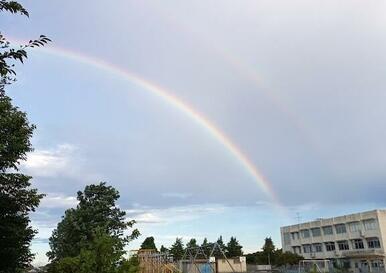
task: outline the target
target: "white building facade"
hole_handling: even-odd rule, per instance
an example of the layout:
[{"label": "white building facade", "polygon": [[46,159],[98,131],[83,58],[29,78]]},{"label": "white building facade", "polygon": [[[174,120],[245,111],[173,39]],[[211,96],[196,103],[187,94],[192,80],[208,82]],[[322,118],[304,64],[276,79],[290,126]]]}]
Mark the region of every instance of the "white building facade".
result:
[{"label": "white building facade", "polygon": [[298,254],[302,256],[306,259],[326,259],[332,261],[335,266],[345,269],[349,272],[359,273],[376,272],[385,272],[384,266],[385,262],[386,230],[386,210],[375,210],[325,219],[320,219],[310,222],[281,227],[281,235],[283,250]]}]

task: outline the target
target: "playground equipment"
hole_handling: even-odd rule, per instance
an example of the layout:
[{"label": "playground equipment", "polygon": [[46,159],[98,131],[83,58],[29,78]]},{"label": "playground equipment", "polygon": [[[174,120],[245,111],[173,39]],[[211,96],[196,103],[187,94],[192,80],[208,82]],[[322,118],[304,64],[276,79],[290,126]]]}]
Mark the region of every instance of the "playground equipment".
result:
[{"label": "playground equipment", "polygon": [[228,273],[245,272],[246,268],[245,257],[240,257],[229,259],[226,256],[223,250],[217,243],[213,243],[206,246],[199,246],[187,248],[182,259],[178,262],[178,266],[180,270],[184,273]]},{"label": "playground equipment", "polygon": [[173,262],[173,257],[168,253],[159,253],[154,249],[143,249],[137,251],[137,255],[140,269],[140,273],[182,273],[176,266]]},{"label": "playground equipment", "polygon": [[314,260],[303,260],[299,261],[298,273],[327,273],[332,272],[332,264],[330,260],[324,260],[316,259]]}]

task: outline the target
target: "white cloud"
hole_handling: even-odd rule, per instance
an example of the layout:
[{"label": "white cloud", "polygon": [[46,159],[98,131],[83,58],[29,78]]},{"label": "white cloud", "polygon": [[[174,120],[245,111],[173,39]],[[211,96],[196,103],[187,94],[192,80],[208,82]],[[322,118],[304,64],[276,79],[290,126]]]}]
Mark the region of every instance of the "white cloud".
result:
[{"label": "white cloud", "polygon": [[49,193],[41,200],[40,207],[43,208],[65,208],[65,209],[69,208],[74,207],[76,206],[78,202],[75,196],[66,196],[61,194]]},{"label": "white cloud", "polygon": [[188,193],[172,192],[168,192],[166,193],[161,193],[162,197],[169,198],[185,199],[192,196],[192,194]]},{"label": "white cloud", "polygon": [[54,177],[62,173],[70,170],[70,164],[76,150],[76,147],[70,144],[60,144],[55,149],[43,150],[38,149],[28,154],[27,159],[23,164],[22,162],[22,167],[30,174],[34,176],[47,177]]},{"label": "white cloud", "polygon": [[169,224],[172,223],[189,221],[195,219],[205,216],[209,214],[216,214],[224,212],[226,207],[222,205],[211,204],[209,205],[205,205],[198,205],[180,206],[165,208],[145,208],[147,207],[126,210],[128,218],[136,220],[137,223]]}]

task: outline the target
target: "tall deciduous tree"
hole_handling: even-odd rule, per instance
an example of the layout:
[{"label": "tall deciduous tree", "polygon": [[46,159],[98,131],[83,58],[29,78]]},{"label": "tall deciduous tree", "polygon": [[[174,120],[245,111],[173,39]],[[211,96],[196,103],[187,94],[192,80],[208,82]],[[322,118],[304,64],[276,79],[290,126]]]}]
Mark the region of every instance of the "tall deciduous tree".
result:
[{"label": "tall deciduous tree", "polygon": [[[31,47],[42,46],[50,40],[46,37],[42,36],[37,40],[31,41],[26,45],[20,46],[16,49],[12,47],[9,41],[0,33],[0,272],[20,272],[29,266],[34,257],[29,248],[35,232],[30,225],[29,213],[37,207],[42,196],[36,189],[31,188],[30,177],[19,172],[19,166],[20,162],[26,159],[27,153],[32,151],[32,147],[30,141],[35,126],[30,124],[25,113],[21,111],[16,107],[12,105],[11,99],[5,95],[5,85],[9,84],[16,80],[16,73],[14,69],[14,61],[18,61],[23,62],[27,56],[26,48]],[[0,0],[0,11],[5,11],[13,13],[19,13],[28,16],[27,10],[20,4],[15,1],[8,1]]]},{"label": "tall deciduous tree", "polygon": [[[27,153],[32,151],[32,146],[30,140],[35,126],[30,124],[25,113],[21,111],[16,107],[12,105],[11,99],[5,95],[4,86],[12,77],[15,73],[12,69],[12,65],[8,63],[10,58],[14,58],[18,54],[13,51],[4,50],[9,45],[5,44],[4,39],[0,35],[0,77],[1,75],[0,84],[0,272],[19,272],[28,267],[33,259],[33,255],[29,248],[35,232],[30,225],[29,212],[34,211],[43,195],[39,194],[36,189],[31,188],[30,177],[19,172],[19,166],[20,162],[26,159]],[[18,5],[9,3],[5,1],[0,1],[0,10],[16,11],[21,9]]]},{"label": "tall deciduous tree", "polygon": [[89,242],[88,247],[81,250],[79,255],[75,257],[67,257],[59,260],[47,271],[58,273],[92,273],[134,273],[138,272],[138,260],[134,256],[130,260],[122,259],[123,250],[117,251],[116,246],[122,243],[116,240],[120,240],[107,234],[103,229],[97,228],[94,232],[93,237]]},{"label": "tall deciduous tree", "polygon": [[[77,198],[79,202],[76,208],[67,210],[63,219],[57,226],[49,240],[51,251],[47,253],[48,257],[55,264],[61,264],[62,260],[70,258],[79,259],[85,259],[85,255],[92,256],[96,261],[93,265],[93,272],[98,272],[98,268],[110,266],[107,264],[116,265],[123,261],[122,256],[125,252],[123,249],[126,244],[134,238],[138,237],[139,233],[136,229],[132,231],[131,235],[125,237],[124,232],[136,222],[132,221],[127,222],[125,219],[125,213],[115,204],[119,197],[119,193],[115,188],[108,186],[104,182],[99,184],[86,186],[83,192],[78,192]],[[101,249],[97,246],[99,245],[107,251],[101,252],[97,252]],[[104,253],[103,255],[97,253]]]}]

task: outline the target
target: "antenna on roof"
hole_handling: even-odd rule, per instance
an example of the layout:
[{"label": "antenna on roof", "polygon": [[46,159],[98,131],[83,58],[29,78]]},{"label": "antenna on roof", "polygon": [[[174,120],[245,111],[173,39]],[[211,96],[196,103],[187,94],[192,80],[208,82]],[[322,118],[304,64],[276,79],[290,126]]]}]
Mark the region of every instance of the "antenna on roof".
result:
[{"label": "antenna on roof", "polygon": [[301,217],[299,212],[297,212],[296,214],[296,218],[299,225],[301,221]]}]

